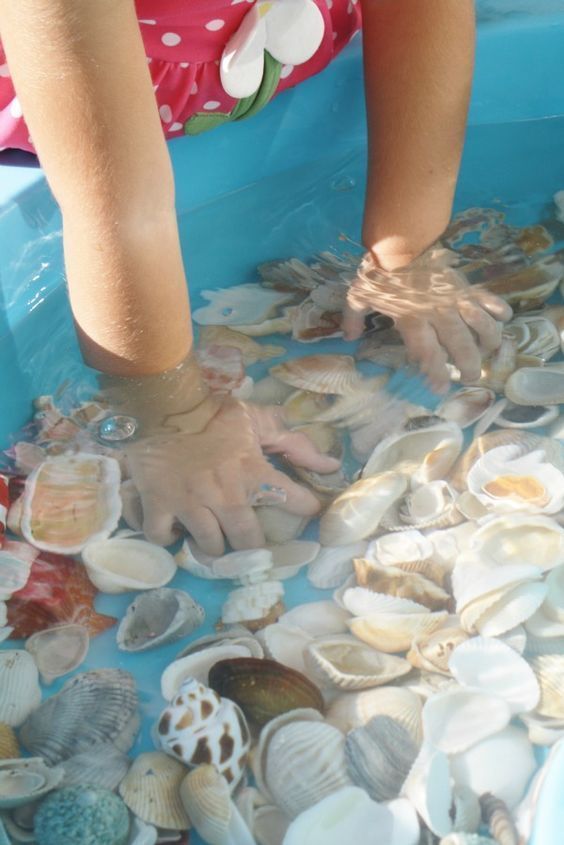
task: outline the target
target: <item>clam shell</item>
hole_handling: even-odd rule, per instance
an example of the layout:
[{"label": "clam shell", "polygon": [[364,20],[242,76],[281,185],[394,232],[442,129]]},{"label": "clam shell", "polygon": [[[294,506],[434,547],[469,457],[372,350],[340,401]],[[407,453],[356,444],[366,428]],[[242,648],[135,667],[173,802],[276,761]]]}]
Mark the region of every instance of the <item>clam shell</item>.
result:
[{"label": "clam shell", "polygon": [[488,828],[494,839],[500,845],[519,845],[519,836],[511,815],[505,802],[489,793],[485,793],[480,798],[480,804],[485,824],[487,824]]},{"label": "clam shell", "polygon": [[189,634],[203,623],[205,615],[203,608],[187,593],[179,589],[159,588],[141,594],[129,605],[117,631],[117,643],[120,650],[136,652],[181,639]]},{"label": "clam shell", "polygon": [[353,571],[353,558],[362,557],[367,547],[365,540],[350,545],[331,547],[322,547],[316,558],[310,564],[308,570],[308,579],[312,585],[322,589],[328,589],[338,587]]},{"label": "clam shell", "polygon": [[[464,751],[478,742],[506,727],[511,717],[510,707],[504,700],[482,692],[460,687],[440,692],[430,697],[424,705],[422,714],[424,738],[434,747],[448,754],[453,754]],[[488,713],[487,720],[483,717]]]},{"label": "clam shell", "polygon": [[376,716],[365,725],[352,730],[346,737],[345,749],[348,771],[354,783],[366,790],[369,796],[376,801],[385,801],[397,798],[418,754],[418,746],[413,740],[408,731],[393,719],[388,716]]},{"label": "clam shell", "polygon": [[2,722],[0,725],[0,761],[6,759],[13,759],[21,756],[19,745],[16,735],[12,728],[7,724]]},{"label": "clam shell", "polygon": [[214,573],[212,566],[214,558],[205,553],[196,545],[192,539],[188,538],[184,540],[181,548],[174,557],[175,562],[178,567],[185,569],[195,576],[200,578],[209,579],[217,579],[221,577]]},{"label": "clam shell", "polygon": [[433,581],[416,572],[407,572],[397,567],[391,566],[382,566],[373,561],[365,559],[355,559],[354,566],[358,584],[380,593],[385,593],[389,595],[412,600],[432,610],[443,610],[451,603],[451,596]]},{"label": "clam shell", "polygon": [[488,388],[476,386],[477,387],[467,387],[459,389],[445,399],[437,408],[437,413],[446,420],[455,423],[464,429],[473,425],[488,411],[495,401],[495,392]]},{"label": "clam shell", "polygon": [[261,725],[289,710],[300,708],[316,709],[322,712],[324,708],[323,699],[319,690],[309,679],[300,673],[272,660],[249,658],[240,658],[232,660],[222,660],[209,670],[210,686],[223,696],[237,703],[248,718],[257,724]]},{"label": "clam shell", "polygon": [[458,524],[463,521],[463,517],[456,505],[457,496],[448,483],[442,480],[437,480],[423,484],[396,502],[384,516],[381,522],[382,527],[390,531],[401,531],[415,528],[419,530],[434,528],[444,528]]},{"label": "clam shell", "polygon": [[460,684],[503,698],[509,705],[513,715],[533,710],[538,704],[540,696],[539,685],[532,670],[526,661],[509,646],[499,640],[482,637],[475,637],[459,645],[450,656],[449,667],[452,674]]},{"label": "clam shell", "polygon": [[82,558],[90,579],[100,591],[110,593],[120,593],[135,590],[148,590],[164,586],[174,577],[177,568],[173,556],[163,548],[143,540],[113,538],[90,543],[83,549]]},{"label": "clam shell", "polygon": [[345,395],[358,389],[362,383],[362,379],[356,369],[355,362],[352,357],[344,355],[312,355],[286,361],[270,369],[270,374],[287,384],[299,389],[317,393]]},{"label": "clam shell", "polygon": [[369,616],[353,618],[349,623],[349,628],[354,635],[374,648],[387,653],[395,653],[409,650],[415,637],[421,635],[431,633],[441,627],[446,621],[449,613],[445,612],[404,614],[388,613],[374,613]]},{"label": "clam shell", "polygon": [[[490,637],[500,636],[528,619],[541,605],[546,596],[547,588],[546,583],[532,583],[528,582],[514,587],[506,592],[479,616],[475,624],[477,629],[483,636]],[[463,622],[463,626],[468,630],[468,626]]]},{"label": "clam shell", "polygon": [[293,295],[263,288],[256,284],[245,284],[214,290],[206,290],[199,292],[202,299],[206,300],[209,304],[194,311],[192,317],[197,324],[203,326],[233,326],[237,327],[250,324],[258,324],[273,316],[279,306],[292,299]]},{"label": "clam shell", "polygon": [[505,395],[512,402],[518,405],[548,406],[562,404],[564,400],[564,368],[561,362],[547,365],[541,368],[533,367],[523,367],[515,371],[508,380],[505,386]]},{"label": "clam shell", "polygon": [[564,623],[564,564],[560,564],[549,572],[546,581],[548,592],[542,608],[545,616],[555,621]]},{"label": "clam shell", "polygon": [[[353,587],[346,584],[340,598],[343,605],[353,616],[365,616],[373,613],[422,614],[430,612],[424,606],[414,601],[405,598],[391,596],[384,593],[378,593],[363,587]],[[334,599],[337,600],[337,594]]]},{"label": "clam shell", "polygon": [[511,305],[521,308],[533,308],[543,303],[556,290],[561,278],[561,270],[558,261],[539,261],[534,264],[506,275],[499,276],[493,280],[488,280],[484,286],[491,292],[503,298]]},{"label": "clam shell", "polygon": [[0,721],[12,727],[19,727],[39,705],[41,701],[41,692],[39,684],[38,671],[34,661],[28,652],[20,650],[6,650],[0,652]]},{"label": "clam shell", "polygon": [[306,668],[303,654],[305,647],[313,641],[312,636],[299,627],[277,623],[263,628],[257,635],[263,644],[267,657],[301,673],[306,675]]},{"label": "clam shell", "polygon": [[402,787],[402,795],[409,799],[429,829],[438,836],[445,836],[451,831],[452,827],[450,812],[452,797],[449,768],[449,760],[445,754],[424,744],[409,773]]},{"label": "clam shell", "polygon": [[182,764],[160,751],[142,753],[136,758],[119,786],[119,793],[130,810],[143,821],[156,826],[177,830],[185,830],[191,825],[182,803],[179,790],[187,771]]},{"label": "clam shell", "polygon": [[251,549],[231,552],[218,558],[212,559],[211,568],[214,577],[234,580],[238,583],[246,585],[267,579],[272,576],[273,560],[272,552],[267,549]]},{"label": "clam shell", "polygon": [[125,753],[132,746],[139,726],[138,705],[134,679],[129,673],[119,669],[99,669],[78,674],[64,684],[60,692],[44,701],[26,720],[20,729],[20,738],[23,745],[30,753],[44,757],[48,763],[55,764],[101,743],[112,742]]},{"label": "clam shell", "polygon": [[290,823],[290,821],[281,810],[273,805],[267,805],[256,809],[254,817],[253,832],[258,845],[283,845],[283,841]]},{"label": "clam shell", "polygon": [[564,697],[563,693],[564,681],[564,655],[540,655],[529,660],[540,687],[540,699],[534,714],[554,719],[564,719]]},{"label": "clam shell", "polygon": [[518,346],[516,340],[509,334],[503,331],[500,345],[496,351],[484,362],[479,383],[483,386],[492,390],[496,393],[502,393],[507,380],[517,367]]},{"label": "clam shell", "polygon": [[284,595],[284,588],[280,581],[265,581],[257,584],[253,584],[232,590],[222,608],[222,624],[228,624],[241,623],[251,631],[255,631],[276,621],[284,610],[282,599]]},{"label": "clam shell", "polygon": [[407,488],[407,480],[398,472],[384,472],[369,478],[363,478],[352,485],[343,493],[335,499],[320,519],[320,539],[323,546],[342,546],[355,543],[368,537],[376,532],[384,514],[395,501],[402,496]]},{"label": "clam shell", "polygon": [[258,789],[264,800],[273,802],[266,783],[266,771],[267,753],[271,739],[281,727],[296,722],[323,722],[323,718],[318,710],[307,708],[298,708],[286,712],[269,721],[260,731],[258,746],[253,750],[251,761],[253,775]]},{"label": "clam shell", "polygon": [[440,422],[425,428],[406,431],[384,438],[375,448],[363,469],[363,477],[367,478],[386,471],[395,471],[408,475],[414,485],[445,478],[456,461],[462,449],[463,437],[460,427],[453,422]]},{"label": "clam shell", "polygon": [[406,656],[412,666],[432,672],[437,672],[450,677],[449,659],[456,647],[468,639],[468,635],[461,627],[445,627],[437,630],[428,635],[418,636],[413,639],[411,647]]},{"label": "clam shell", "polygon": [[415,743],[420,744],[422,740],[422,724],[421,717],[422,707],[420,698],[409,689],[395,686],[383,686],[357,692],[342,694],[332,701],[327,710],[326,721],[339,729],[345,734],[354,729],[364,725],[376,716],[389,716],[406,729]]},{"label": "clam shell", "polygon": [[406,660],[387,654],[380,653],[360,642],[352,636],[341,635],[319,638],[305,648],[304,659],[308,673],[325,686],[329,685],[346,690],[362,689],[386,684],[393,680],[406,674],[412,669]]},{"label": "clam shell", "polygon": [[298,605],[279,617],[278,624],[291,626],[299,628],[314,637],[347,632],[347,621],[351,615],[345,609],[338,606],[332,601],[327,600]]},{"label": "clam shell", "polygon": [[226,840],[233,808],[228,784],[212,765],[204,764],[188,773],[180,783],[180,798],[192,825],[201,837],[210,845],[220,845]]},{"label": "clam shell", "polygon": [[104,743],[72,756],[67,759],[61,764],[64,774],[62,786],[92,785],[113,791],[125,776],[129,768],[131,760],[112,743]]},{"label": "clam shell", "polygon": [[35,469],[27,479],[23,496],[21,528],[23,535],[29,543],[42,550],[71,554],[81,552],[87,543],[106,538],[116,529],[121,514],[120,483],[120,470],[118,462],[113,458],[97,455],[79,454],[48,458]]},{"label": "clam shell", "polygon": [[476,552],[471,552],[460,555],[452,574],[452,581],[453,593],[457,603],[457,611],[460,612],[472,602],[483,597],[493,596],[495,601],[500,591],[505,591],[521,584],[540,580],[541,574],[539,569],[529,564],[509,564],[497,568],[483,564]]},{"label": "clam shell", "polygon": [[236,641],[232,643],[226,642],[211,646],[186,655],[177,659],[166,667],[161,677],[161,695],[167,701],[171,701],[178,693],[183,683],[189,678],[194,678],[202,684],[207,685],[209,680],[209,671],[216,663],[222,660],[228,660],[251,656],[251,651],[245,643]]},{"label": "clam shell", "polygon": [[258,361],[282,356],[286,353],[285,347],[258,343],[251,338],[227,326],[215,325],[205,325],[199,330],[198,337],[200,347],[215,345],[234,347],[240,351],[246,366],[252,365]]},{"label": "clam shell", "polygon": [[[468,548],[468,544],[476,529],[476,522],[469,521],[460,525],[445,529],[430,531],[426,538],[431,546],[432,559],[430,563],[434,564],[434,570],[443,574],[439,577],[424,571],[423,567],[419,570],[432,580],[442,585],[445,577],[453,568],[459,555]],[[457,505],[459,506],[460,496]]]},{"label": "clam shell", "polygon": [[38,632],[29,637],[26,642],[26,649],[32,656],[38,668],[43,682],[48,685],[55,679],[69,673],[79,667],[84,661],[88,652],[90,639],[87,629],[82,625],[71,623],[67,624],[63,624]]},{"label": "clam shell", "polygon": [[518,514],[507,514],[490,520],[476,530],[469,543],[469,548],[480,555],[480,559],[486,563],[490,561],[495,566],[511,564],[530,564],[538,566],[545,571],[564,563],[564,530],[553,518],[520,513]]},{"label": "clam shell", "polygon": [[63,777],[63,770],[59,767],[49,768],[41,758],[17,758],[0,761],[0,810],[12,809],[24,805],[41,798],[59,785]]}]

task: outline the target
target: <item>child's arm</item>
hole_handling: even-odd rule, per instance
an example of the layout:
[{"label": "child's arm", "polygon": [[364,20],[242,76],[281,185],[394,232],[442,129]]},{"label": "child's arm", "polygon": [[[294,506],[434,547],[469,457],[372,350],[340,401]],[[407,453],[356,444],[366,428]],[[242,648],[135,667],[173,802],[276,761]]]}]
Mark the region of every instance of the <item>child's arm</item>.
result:
[{"label": "child's arm", "polygon": [[173,177],[132,0],[0,0],[0,34],[23,113],[50,185],[62,211],[66,271],[72,308],[86,363],[101,371],[117,375],[135,375],[159,372],[174,367],[186,357],[192,343],[188,297],[175,217]]}]

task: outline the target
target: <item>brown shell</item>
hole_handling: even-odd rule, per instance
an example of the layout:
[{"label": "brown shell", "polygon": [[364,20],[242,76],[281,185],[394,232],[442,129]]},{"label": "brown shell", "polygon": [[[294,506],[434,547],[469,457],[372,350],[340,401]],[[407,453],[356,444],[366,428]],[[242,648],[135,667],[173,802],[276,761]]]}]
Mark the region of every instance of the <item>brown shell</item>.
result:
[{"label": "brown shell", "polygon": [[8,725],[0,721],[0,760],[5,759],[12,759],[19,758],[21,754],[20,748],[15,734],[12,728]]},{"label": "brown shell", "polygon": [[515,240],[516,245],[520,247],[525,253],[529,255],[546,250],[553,244],[553,240],[543,225],[535,225],[523,228],[518,236]]},{"label": "brown shell", "polygon": [[324,706],[322,695],[318,688],[307,678],[299,672],[273,660],[244,657],[220,661],[213,666],[209,673],[209,686],[221,696],[230,699],[239,705],[246,717],[261,726],[277,716],[297,708],[310,708],[323,712]]},{"label": "brown shell", "polygon": [[398,567],[390,566],[383,566],[366,559],[354,559],[355,572],[358,585],[366,587],[374,592],[383,593],[400,598],[406,598],[422,604],[432,610],[439,610],[448,609],[452,601],[451,596],[433,581],[416,572],[406,572]]},{"label": "brown shell", "polygon": [[505,802],[490,793],[484,793],[479,799],[484,823],[488,826],[490,834],[498,845],[519,845],[519,836],[509,810]]}]

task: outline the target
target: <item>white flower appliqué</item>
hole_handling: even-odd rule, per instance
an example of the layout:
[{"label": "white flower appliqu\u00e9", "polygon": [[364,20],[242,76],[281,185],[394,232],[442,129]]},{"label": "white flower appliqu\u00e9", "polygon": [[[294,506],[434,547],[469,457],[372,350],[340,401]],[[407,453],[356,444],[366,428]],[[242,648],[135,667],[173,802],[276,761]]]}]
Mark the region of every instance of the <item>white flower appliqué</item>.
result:
[{"label": "white flower appliqu\u00e9", "polygon": [[323,38],[325,26],[323,15],[313,0],[259,0],[245,16],[239,28],[230,39],[223,52],[220,65],[220,73],[222,85],[227,94],[238,99],[253,95],[260,88],[264,70],[264,50],[268,51],[282,65],[299,65],[309,60],[317,50]]}]

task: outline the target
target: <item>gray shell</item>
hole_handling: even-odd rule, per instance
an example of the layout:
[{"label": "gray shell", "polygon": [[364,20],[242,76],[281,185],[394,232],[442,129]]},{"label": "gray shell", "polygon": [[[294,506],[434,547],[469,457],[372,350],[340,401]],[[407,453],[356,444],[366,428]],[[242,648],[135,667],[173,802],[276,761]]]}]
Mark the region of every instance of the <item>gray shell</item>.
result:
[{"label": "gray shell", "polygon": [[100,787],[110,790],[114,790],[125,776],[129,768],[130,762],[129,758],[111,743],[97,745],[86,751],[76,754],[64,761],[62,765],[64,772],[62,786],[80,786],[87,785]]},{"label": "gray shell", "polygon": [[132,652],[143,651],[167,643],[173,642],[188,635],[203,623],[205,616],[204,609],[187,593],[181,590],[163,587],[140,593],[127,609],[117,631],[117,643],[120,650]]},{"label": "gray shell", "polygon": [[47,699],[28,718],[21,727],[20,739],[25,748],[33,755],[42,757],[52,765],[67,759],[73,755],[89,749],[98,744],[111,742],[124,752],[130,749],[139,728],[138,700],[133,676],[125,670],[105,668],[79,674],[64,684],[59,693]]},{"label": "gray shell", "polygon": [[379,802],[397,798],[404,782],[418,754],[418,747],[406,729],[389,716],[376,716],[365,725],[351,731],[346,737],[345,752],[349,775],[356,784],[366,790],[372,799]]}]

